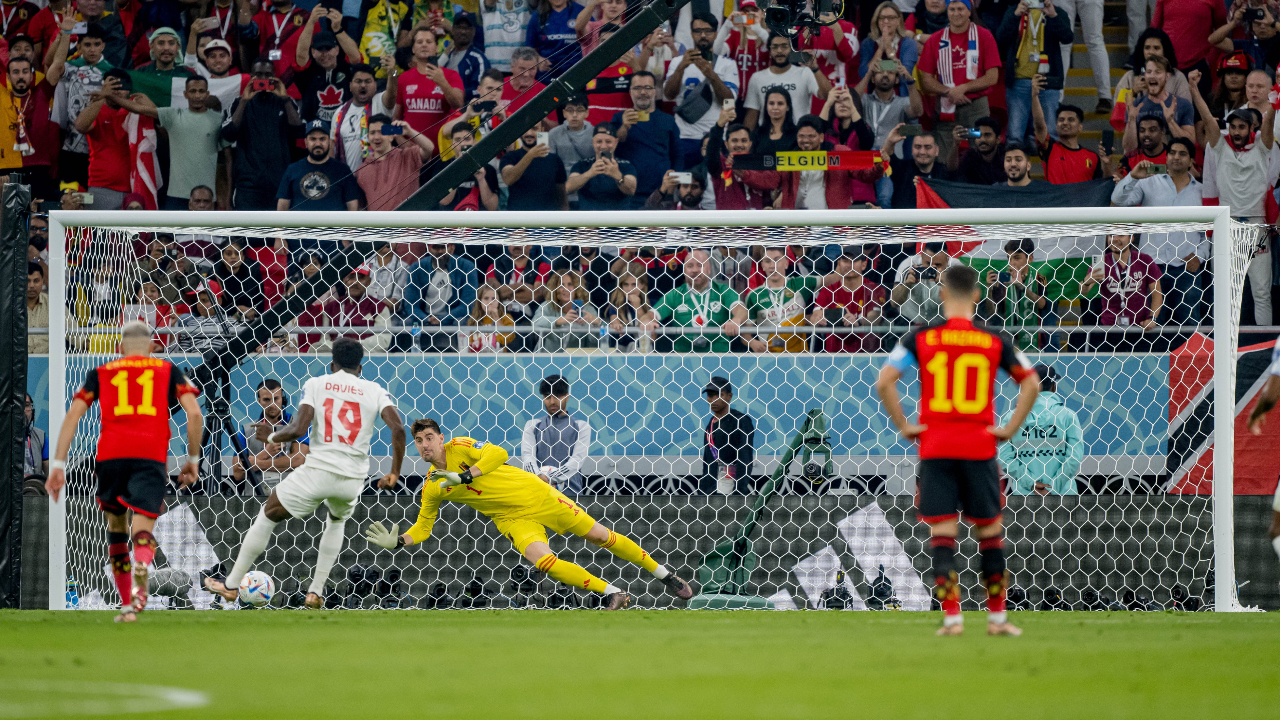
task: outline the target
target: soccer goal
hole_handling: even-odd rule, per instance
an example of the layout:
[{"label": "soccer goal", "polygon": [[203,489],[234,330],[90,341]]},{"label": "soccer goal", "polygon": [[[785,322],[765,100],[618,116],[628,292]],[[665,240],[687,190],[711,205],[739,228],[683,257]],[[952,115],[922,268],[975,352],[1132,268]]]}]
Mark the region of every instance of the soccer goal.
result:
[{"label": "soccer goal", "polygon": [[[1232,221],[1225,207],[730,212],[495,212],[489,213],[53,212],[50,219],[49,423],[53,438],[84,374],[114,352],[122,320],[145,319],[155,328],[154,350],[183,368],[201,388],[207,434],[199,483],[172,491],[155,531],[160,549],[150,589],[154,608],[222,608],[199,584],[199,574],[234,558],[240,537],[301,448],[247,446],[244,427],[277,410],[293,413],[304,380],[326,371],[328,341],[354,335],[367,347],[364,373],[388,387],[406,420],[435,417],[447,433],[501,444],[516,464],[570,484],[584,508],[695,581],[697,606],[929,610],[927,529],[913,509],[915,458],[882,411],[872,387],[885,355],[911,326],[937,317],[937,271],[952,262],[972,264],[985,284],[978,318],[1003,327],[1033,362],[1051,370],[1054,394],[1002,454],[1012,606],[1029,609],[1239,609],[1233,542],[1233,472],[1238,324],[1245,271],[1264,231]],[[425,469],[411,447],[400,491],[366,490],[331,580],[330,602],[343,607],[578,607],[591,599],[554,589],[482,516],[447,503],[428,543],[394,555],[369,545],[359,532],[371,522],[412,524]],[[50,510],[49,608],[104,608],[119,605],[106,567],[105,525],[93,501],[96,407],[82,423],[68,465],[68,490]],[[548,417],[538,387],[551,374],[569,382],[569,417],[584,420],[591,439],[574,472],[547,471],[561,462],[525,448],[529,422]],[[296,606],[310,578],[323,517],[287,520],[257,567],[276,578],[278,606]],[[642,607],[670,607],[661,590],[575,537],[552,538],[553,551],[594,571],[621,578]],[[975,541],[965,539],[958,553],[967,609],[983,600]],[[729,401],[737,436],[707,430],[715,398]],[[389,465],[389,433],[381,428],[373,446],[375,478]],[[266,272],[259,289],[244,281],[241,262]],[[1016,387],[1001,380],[997,408],[1007,412]],[[1171,248],[1192,247],[1202,262],[1187,262]],[[713,280],[681,290],[700,271]],[[176,431],[171,454],[186,455]]]}]

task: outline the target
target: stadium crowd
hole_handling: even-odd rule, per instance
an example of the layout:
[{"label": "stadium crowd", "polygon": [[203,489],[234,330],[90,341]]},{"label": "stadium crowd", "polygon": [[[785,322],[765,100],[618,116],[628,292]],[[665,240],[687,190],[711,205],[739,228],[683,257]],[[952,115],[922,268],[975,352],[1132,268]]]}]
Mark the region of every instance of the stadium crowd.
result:
[{"label": "stadium crowd", "polygon": [[[765,27],[763,10],[752,0],[685,7],[439,203],[440,211],[916,208],[922,181],[948,180],[1000,191],[1114,179],[1113,205],[1163,206],[1229,203],[1244,222],[1274,222],[1280,153],[1274,153],[1274,74],[1280,54],[1280,8],[1267,0],[1129,0],[1129,68],[1112,89],[1100,0],[901,0],[845,4],[845,16],[791,44]],[[56,0],[47,5],[5,0],[2,9],[0,169],[31,184],[39,212],[52,207],[110,209],[390,210],[627,22],[640,5],[619,0],[507,0],[343,2],[123,0]],[[72,258],[71,319],[79,328],[116,323],[121,306],[163,328],[156,341],[178,350],[205,350],[344,252],[358,267],[261,350],[283,352],[322,349],[336,334],[307,328],[353,327],[371,351],[545,352],[599,346],[623,351],[860,352],[882,350],[887,331],[937,318],[937,272],[953,262],[974,262],[984,274],[984,318],[1008,326],[1116,326],[1082,341],[1035,330],[1017,333],[1023,348],[1074,342],[1133,343],[1134,329],[1208,322],[1209,246],[1201,233],[1111,237],[1102,256],[1050,264],[1032,241],[1011,242],[997,261],[963,258],[949,245],[787,245],[691,250],[670,234],[641,232],[633,246],[578,247],[423,245],[146,234],[126,263],[114,250]],[[802,171],[757,170],[743,156],[821,150],[869,152],[865,167]],[[47,316],[47,222],[32,220],[28,306],[34,328]],[[1274,258],[1268,239],[1249,263],[1251,321],[1270,326]],[[1065,92],[1078,19],[1097,88],[1091,109],[1081,108]],[[1102,142],[1081,143],[1088,122],[1107,122]],[[818,326],[823,332],[752,331],[757,326]],[[31,352],[47,351],[47,336],[31,335]],[[487,329],[432,332],[438,326]],[[93,334],[72,339],[92,347]]]}]

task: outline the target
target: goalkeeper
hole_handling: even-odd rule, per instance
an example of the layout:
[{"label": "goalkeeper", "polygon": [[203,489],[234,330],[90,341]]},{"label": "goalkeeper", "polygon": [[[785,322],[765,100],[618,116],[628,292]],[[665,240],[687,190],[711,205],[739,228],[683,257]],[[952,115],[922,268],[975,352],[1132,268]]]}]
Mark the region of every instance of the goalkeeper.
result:
[{"label": "goalkeeper", "polygon": [[632,599],[626,592],[594,576],[580,566],[555,557],[548,544],[547,530],[575,534],[652,573],[674,594],[683,599],[692,598],[691,586],[654,560],[633,541],[599,524],[574,502],[535,475],[505,464],[509,454],[501,447],[461,436],[446,442],[437,421],[422,418],[412,424],[413,441],[421,457],[431,463],[431,474],[422,491],[422,506],[416,523],[401,535],[397,524],[389,529],[376,521],[365,530],[369,542],[391,550],[423,542],[430,536],[441,502],[452,501],[468,505],[493,520],[497,528],[535,567],[561,583],[605,595],[605,610],[617,610],[627,607]]}]

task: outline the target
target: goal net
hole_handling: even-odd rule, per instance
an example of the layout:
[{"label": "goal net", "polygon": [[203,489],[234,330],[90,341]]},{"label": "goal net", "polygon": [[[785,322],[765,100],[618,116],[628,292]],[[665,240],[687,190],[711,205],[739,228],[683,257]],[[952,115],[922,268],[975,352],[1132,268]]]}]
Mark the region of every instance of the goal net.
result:
[{"label": "goal net", "polygon": [[[1020,433],[1001,450],[1012,606],[1031,609],[1238,609],[1232,541],[1232,457],[1235,404],[1234,357],[1245,271],[1264,231],[1230,221],[1225,208],[641,213],[232,213],[56,212],[51,221],[50,423],[53,434],[84,375],[115,352],[121,322],[142,318],[155,328],[154,351],[186,369],[201,390],[207,431],[198,483],[179,489],[172,459],[150,607],[224,608],[199,586],[200,573],[227,569],[271,488],[301,461],[303,446],[265,447],[253,440],[249,424],[292,414],[306,379],[326,372],[333,338],[355,336],[367,347],[363,373],[388,388],[406,421],[434,417],[447,433],[499,444],[517,465],[545,475],[596,517],[696,583],[695,607],[930,609],[928,531],[914,510],[916,456],[883,413],[872,386],[886,354],[909,328],[939,317],[937,271],[957,262],[978,268],[984,288],[978,318],[1003,328],[1053,383]],[[361,532],[372,520],[406,527],[415,519],[426,466],[410,446],[401,489],[380,492],[372,482],[390,467],[389,432],[375,434],[371,475],[330,582],[327,602],[340,607],[579,607],[593,601],[544,577],[474,510],[447,503],[426,544],[393,553],[368,545]],[[94,502],[94,455],[99,423],[96,407],[82,422],[70,455],[66,499],[51,506],[50,607],[104,608],[119,605],[107,566],[105,523]],[[283,522],[258,565],[278,583],[274,606],[298,606],[312,575],[323,516]],[[551,537],[554,552],[631,591],[641,607],[672,607],[659,584],[576,537]],[[982,600],[976,540],[963,539],[958,553],[966,609]],[[567,421],[550,417],[539,387],[553,374],[568,382]],[[1001,379],[996,411],[1007,417],[1017,386]],[[172,456],[186,455],[182,415],[173,425]],[[902,392],[910,415],[915,389]]]}]

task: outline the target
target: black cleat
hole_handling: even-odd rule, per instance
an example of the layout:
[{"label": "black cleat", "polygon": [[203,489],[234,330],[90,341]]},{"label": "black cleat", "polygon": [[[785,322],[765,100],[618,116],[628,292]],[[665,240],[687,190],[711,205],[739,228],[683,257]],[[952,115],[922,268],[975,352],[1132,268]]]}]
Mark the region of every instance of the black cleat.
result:
[{"label": "black cleat", "polygon": [[606,596],[603,603],[602,609],[608,611],[622,610],[628,607],[631,601],[631,596],[624,592],[619,591]]},{"label": "black cleat", "polygon": [[693,592],[691,586],[685,581],[680,578],[674,573],[670,573],[660,581],[666,586],[668,590],[679,598],[687,600],[693,598]]}]

